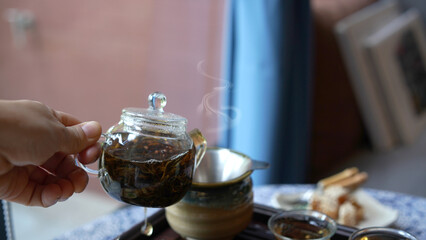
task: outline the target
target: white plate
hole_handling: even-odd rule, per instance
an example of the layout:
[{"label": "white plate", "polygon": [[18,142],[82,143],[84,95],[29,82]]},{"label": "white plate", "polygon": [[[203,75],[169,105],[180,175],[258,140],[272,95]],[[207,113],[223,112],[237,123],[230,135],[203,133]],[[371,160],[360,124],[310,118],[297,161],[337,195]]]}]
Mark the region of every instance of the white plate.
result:
[{"label": "white plate", "polygon": [[[364,220],[354,227],[360,228],[373,227],[373,226],[380,227],[388,227],[397,220],[398,216],[398,211],[382,204],[368,194],[362,190],[358,190],[353,193],[353,195],[356,200],[364,209]],[[273,207],[280,208],[286,210],[307,208],[307,205],[302,202],[298,202],[297,199],[309,197],[313,191],[307,191],[309,192],[302,193],[288,194],[278,193],[273,196],[272,203]]]},{"label": "white plate", "polygon": [[398,217],[398,211],[382,204],[368,194],[364,190],[359,190],[353,193],[353,194],[358,203],[364,207],[364,213],[365,215],[364,220],[359,223],[356,227],[361,228],[371,227],[375,226],[388,227],[396,221]]}]

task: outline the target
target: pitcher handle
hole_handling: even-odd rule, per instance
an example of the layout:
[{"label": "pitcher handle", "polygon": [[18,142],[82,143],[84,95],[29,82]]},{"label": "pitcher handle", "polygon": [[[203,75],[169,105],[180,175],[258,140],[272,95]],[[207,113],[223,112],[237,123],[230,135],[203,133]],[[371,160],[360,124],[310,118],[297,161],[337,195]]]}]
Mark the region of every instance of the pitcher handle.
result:
[{"label": "pitcher handle", "polygon": [[[75,164],[84,170],[88,173],[93,175],[97,175],[99,174],[99,170],[95,169],[92,169],[88,167],[81,163],[78,159],[78,154],[76,154],[74,158],[75,162]],[[102,145],[105,140],[106,138],[106,134],[102,133],[99,141]],[[95,161],[99,161],[99,157],[98,159]]]},{"label": "pitcher handle", "polygon": [[205,138],[199,129],[193,129],[193,130],[189,132],[189,134],[192,139],[196,150],[195,159],[195,169],[198,167],[202,160],[207,149],[207,142]]}]

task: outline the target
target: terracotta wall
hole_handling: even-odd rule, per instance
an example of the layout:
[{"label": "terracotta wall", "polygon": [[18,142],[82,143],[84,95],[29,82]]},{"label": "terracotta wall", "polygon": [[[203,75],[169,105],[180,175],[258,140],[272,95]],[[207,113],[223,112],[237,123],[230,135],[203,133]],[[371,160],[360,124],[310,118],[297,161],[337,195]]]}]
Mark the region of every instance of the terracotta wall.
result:
[{"label": "terracotta wall", "polygon": [[[211,1],[175,0],[116,1],[19,0],[2,0],[0,6],[0,98],[5,99],[27,98],[42,101],[55,108],[72,113],[84,120],[94,119],[100,121],[105,128],[117,122],[123,107],[131,106],[146,107],[148,94],[154,91],[163,91],[169,99],[166,110],[187,117],[189,121],[189,128],[198,127],[205,130],[212,144],[216,141],[216,133],[207,130],[217,123],[216,116],[210,115],[205,111],[197,111],[205,95],[221,85],[220,81],[205,76],[209,75],[219,78],[220,74],[223,13],[224,1],[210,0]],[[4,13],[9,8],[31,11],[35,18],[35,26],[27,32],[27,43],[19,48],[14,45],[9,23],[5,20]],[[219,97],[215,95],[210,102],[216,109]],[[197,69],[200,62],[202,70]]]},{"label": "terracotta wall", "polygon": [[[0,99],[32,99],[42,101],[54,108],[74,114],[82,120],[97,120],[103,125],[104,131],[119,120],[122,108],[130,106],[139,107],[147,107],[147,96],[154,91],[163,91],[169,100],[165,110],[187,117],[189,121],[189,129],[197,127],[203,131],[211,145],[215,145],[220,133],[216,131],[219,117],[211,111],[218,108],[221,93],[216,89],[223,85],[220,78],[224,8],[224,0],[206,0],[202,1],[188,0],[143,0],[116,1],[108,0],[77,1],[61,0],[1,0],[0,5]],[[26,32],[27,42],[20,47],[15,46],[9,22],[4,17],[6,10],[12,8],[29,11],[34,15],[35,25]]]}]

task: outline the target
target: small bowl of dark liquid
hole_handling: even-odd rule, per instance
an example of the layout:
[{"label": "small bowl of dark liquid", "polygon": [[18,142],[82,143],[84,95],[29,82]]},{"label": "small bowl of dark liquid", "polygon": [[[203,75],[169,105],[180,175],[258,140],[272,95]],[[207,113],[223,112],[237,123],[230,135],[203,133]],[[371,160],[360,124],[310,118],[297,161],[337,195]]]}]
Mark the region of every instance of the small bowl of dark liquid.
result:
[{"label": "small bowl of dark liquid", "polygon": [[396,229],[381,227],[369,227],[371,228],[367,228],[361,229],[355,232],[350,236],[349,240],[418,240],[414,236],[404,231]]},{"label": "small bowl of dark liquid", "polygon": [[330,239],[335,233],[337,228],[337,224],[333,219],[322,213],[316,211],[308,210],[295,210],[293,211],[287,211],[275,214],[269,219],[268,223],[268,227],[275,236],[277,240],[291,240],[298,239],[323,240]]}]

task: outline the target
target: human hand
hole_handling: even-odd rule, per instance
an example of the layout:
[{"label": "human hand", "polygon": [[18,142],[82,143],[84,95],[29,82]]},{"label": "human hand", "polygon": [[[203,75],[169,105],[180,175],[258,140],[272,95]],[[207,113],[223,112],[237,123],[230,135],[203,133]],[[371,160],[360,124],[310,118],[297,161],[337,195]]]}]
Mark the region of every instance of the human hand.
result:
[{"label": "human hand", "polygon": [[0,101],[0,199],[6,200],[28,205],[48,207],[59,201],[66,200],[74,193],[82,192],[87,185],[88,181],[87,173],[75,165],[73,154],[78,154],[80,162],[87,164],[96,160],[100,153],[100,146],[97,142],[102,131],[99,122],[81,122],[69,114],[54,110],[41,103],[27,100],[20,101]]}]

